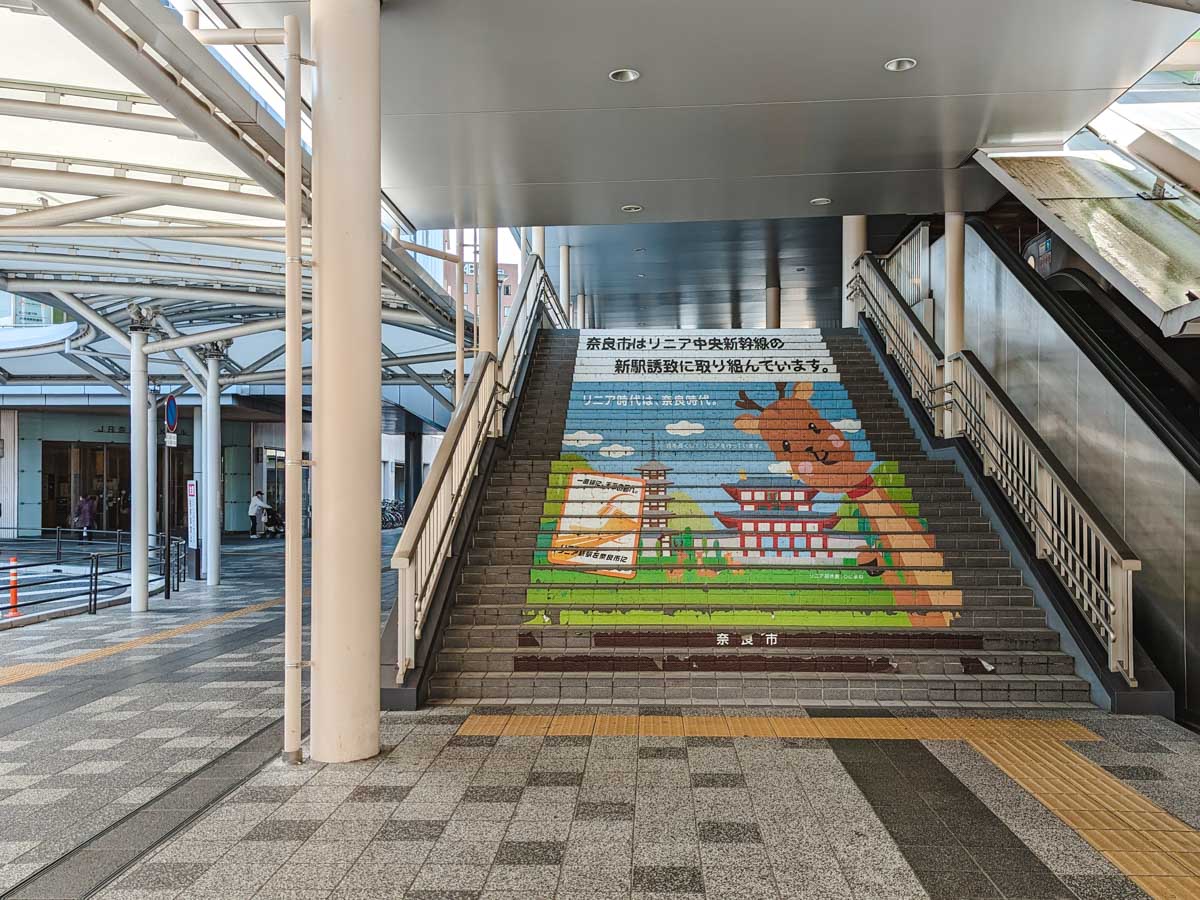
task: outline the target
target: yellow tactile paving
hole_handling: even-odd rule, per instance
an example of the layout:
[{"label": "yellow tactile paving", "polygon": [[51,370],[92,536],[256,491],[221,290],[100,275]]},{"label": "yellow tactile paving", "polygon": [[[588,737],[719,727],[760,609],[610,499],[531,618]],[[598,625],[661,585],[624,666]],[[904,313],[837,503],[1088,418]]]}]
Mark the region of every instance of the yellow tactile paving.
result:
[{"label": "yellow tactile paving", "polygon": [[[924,717],[915,718],[835,717],[823,718],[720,715],[686,716],[582,715],[470,715],[458,732],[463,735],[540,734],[589,736],[711,736],[899,740],[1033,741],[1051,748],[1067,740],[1099,740],[1095,735],[1077,723],[1063,720],[943,719]],[[1035,764],[1027,777],[1038,779],[1038,787],[1046,794],[1064,793],[1069,782],[1063,779],[1064,761],[1052,756],[1048,764]],[[1120,797],[1125,806],[1102,805],[1096,809],[1126,809],[1136,812],[1159,812],[1151,803],[1139,803],[1139,796],[1129,791]],[[540,720],[528,724],[514,720]]]},{"label": "yellow tactile paving", "polygon": [[728,724],[723,716],[696,716],[683,718],[683,727],[685,736],[708,737],[724,737],[729,735]]},{"label": "yellow tactile paving", "polygon": [[638,716],[606,715],[597,715],[592,734],[596,736],[638,736]]},{"label": "yellow tactile paving", "polygon": [[1060,741],[1043,739],[1031,740],[972,740],[973,746],[1043,803],[1152,897],[1164,900],[1200,900],[1200,832],[1163,810]]},{"label": "yellow tactile paving", "polygon": [[539,715],[537,716],[511,716],[500,734],[504,736],[545,736],[549,730],[554,717],[547,715]]},{"label": "yellow tactile paving", "polygon": [[590,736],[593,731],[596,716],[586,715],[565,715],[561,716],[554,716],[547,734],[551,736]]},{"label": "yellow tactile paving", "polygon": [[684,735],[682,718],[677,716],[640,716],[638,720],[640,736],[657,736],[668,737]]},{"label": "yellow tactile paving", "polygon": [[726,720],[729,727],[729,734],[733,737],[777,737],[769,718],[763,717],[747,717],[727,716]]},{"label": "yellow tactile paving", "polygon": [[0,686],[5,686],[61,670],[112,656],[196,631],[283,603],[282,597],[256,603],[228,613],[173,628],[145,635],[141,637],[55,661],[23,664],[0,668]]}]

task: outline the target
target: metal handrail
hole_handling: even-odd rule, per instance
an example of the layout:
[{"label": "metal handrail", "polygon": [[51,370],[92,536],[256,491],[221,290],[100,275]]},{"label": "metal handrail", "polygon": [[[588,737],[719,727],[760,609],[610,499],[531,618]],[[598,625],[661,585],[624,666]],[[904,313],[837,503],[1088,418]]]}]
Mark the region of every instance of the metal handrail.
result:
[{"label": "metal handrail", "polygon": [[916,223],[893,248],[890,252],[880,257],[882,267],[908,305],[912,307],[928,299],[931,288],[931,256],[930,223],[926,219]]},{"label": "metal handrail", "polygon": [[555,327],[566,327],[566,318],[540,258],[532,255],[521,284],[518,302],[512,307],[498,345],[498,357],[486,351],[475,356],[472,371],[459,406],[454,413],[391,559],[391,566],[398,571],[398,684],[415,662],[416,646],[429,613],[433,594],[452,549],[453,539],[488,439],[502,436],[505,426],[503,413],[513,402],[521,365],[530,353],[544,317]]},{"label": "metal handrail", "polygon": [[969,351],[957,353],[932,368],[928,362],[931,353],[942,355],[918,326],[901,296],[868,253],[857,261],[851,290],[865,316],[875,322],[884,338],[886,352],[895,359],[940,436],[966,438],[983,461],[984,473],[997,483],[1034,540],[1037,556],[1046,560],[1107,652],[1110,671],[1118,672],[1134,687],[1132,576],[1142,565],[1112,524],[1107,521],[990,374]]}]

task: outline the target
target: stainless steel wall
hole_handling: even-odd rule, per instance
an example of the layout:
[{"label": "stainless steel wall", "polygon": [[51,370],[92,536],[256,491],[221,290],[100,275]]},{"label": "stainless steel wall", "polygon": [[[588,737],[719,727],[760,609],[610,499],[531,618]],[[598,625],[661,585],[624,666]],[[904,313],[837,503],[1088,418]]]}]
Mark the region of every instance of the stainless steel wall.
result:
[{"label": "stainless steel wall", "polygon": [[[1200,486],[1034,299],[1000,263],[973,230],[967,228],[965,343],[984,363],[1099,508],[1139,556],[1144,568],[1135,575],[1135,634],[1176,690],[1179,702],[1200,717]],[[944,240],[939,240],[932,252],[933,287],[937,311],[937,340],[943,337]]]}]

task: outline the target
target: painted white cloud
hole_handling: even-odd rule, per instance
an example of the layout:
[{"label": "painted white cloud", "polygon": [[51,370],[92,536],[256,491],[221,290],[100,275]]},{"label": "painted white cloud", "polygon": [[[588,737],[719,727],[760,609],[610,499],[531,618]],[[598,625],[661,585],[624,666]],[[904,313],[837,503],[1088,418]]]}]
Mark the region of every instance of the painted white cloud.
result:
[{"label": "painted white cloud", "polygon": [[603,439],[602,434],[592,433],[582,429],[577,431],[564,435],[563,442],[564,446],[579,447],[586,447],[591,445],[600,443]]},{"label": "painted white cloud", "polygon": [[847,419],[831,422],[832,426],[838,430],[844,432],[853,432],[861,430],[861,423],[859,420]]},{"label": "painted white cloud", "polygon": [[769,472],[775,474],[788,475],[792,474],[791,466],[789,462],[785,461],[777,461],[770,464],[768,467]]},{"label": "painted white cloud", "polygon": [[683,420],[666,425],[665,430],[672,435],[681,436],[689,436],[698,435],[705,432],[704,424]]},{"label": "painted white cloud", "polygon": [[635,449],[618,443],[614,443],[603,447],[599,450],[599,454],[604,457],[612,459],[618,459],[634,455]]}]

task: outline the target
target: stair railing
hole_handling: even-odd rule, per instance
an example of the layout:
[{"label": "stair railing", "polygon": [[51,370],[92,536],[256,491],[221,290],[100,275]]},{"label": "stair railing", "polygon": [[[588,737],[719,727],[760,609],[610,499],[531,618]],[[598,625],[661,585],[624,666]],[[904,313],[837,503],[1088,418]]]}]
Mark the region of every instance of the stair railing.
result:
[{"label": "stair railing", "polygon": [[984,474],[994,479],[1033,539],[1038,558],[1045,559],[1107,652],[1109,668],[1135,687],[1132,574],[1142,568],[1139,560],[973,353],[966,351],[945,358],[877,261],[869,252],[856,262],[852,291],[861,313],[872,321],[882,336],[885,348],[907,380],[913,395],[928,414],[938,436],[966,438],[983,462]]},{"label": "stair railing", "polygon": [[567,319],[539,257],[531,255],[526,258],[526,271],[515,303],[510,309],[499,343],[498,357],[486,352],[477,354],[461,401],[454,413],[393,554],[391,565],[398,573],[398,685],[415,662],[416,647],[428,615],[433,594],[452,551],[453,539],[488,439],[504,436],[506,410],[515,406],[522,375],[543,322],[554,328],[568,328]]},{"label": "stair railing", "polygon": [[879,257],[883,269],[910,308],[919,304],[928,298],[931,287],[931,255],[930,222],[922,221],[915,225],[905,237],[899,241],[890,253]]}]

